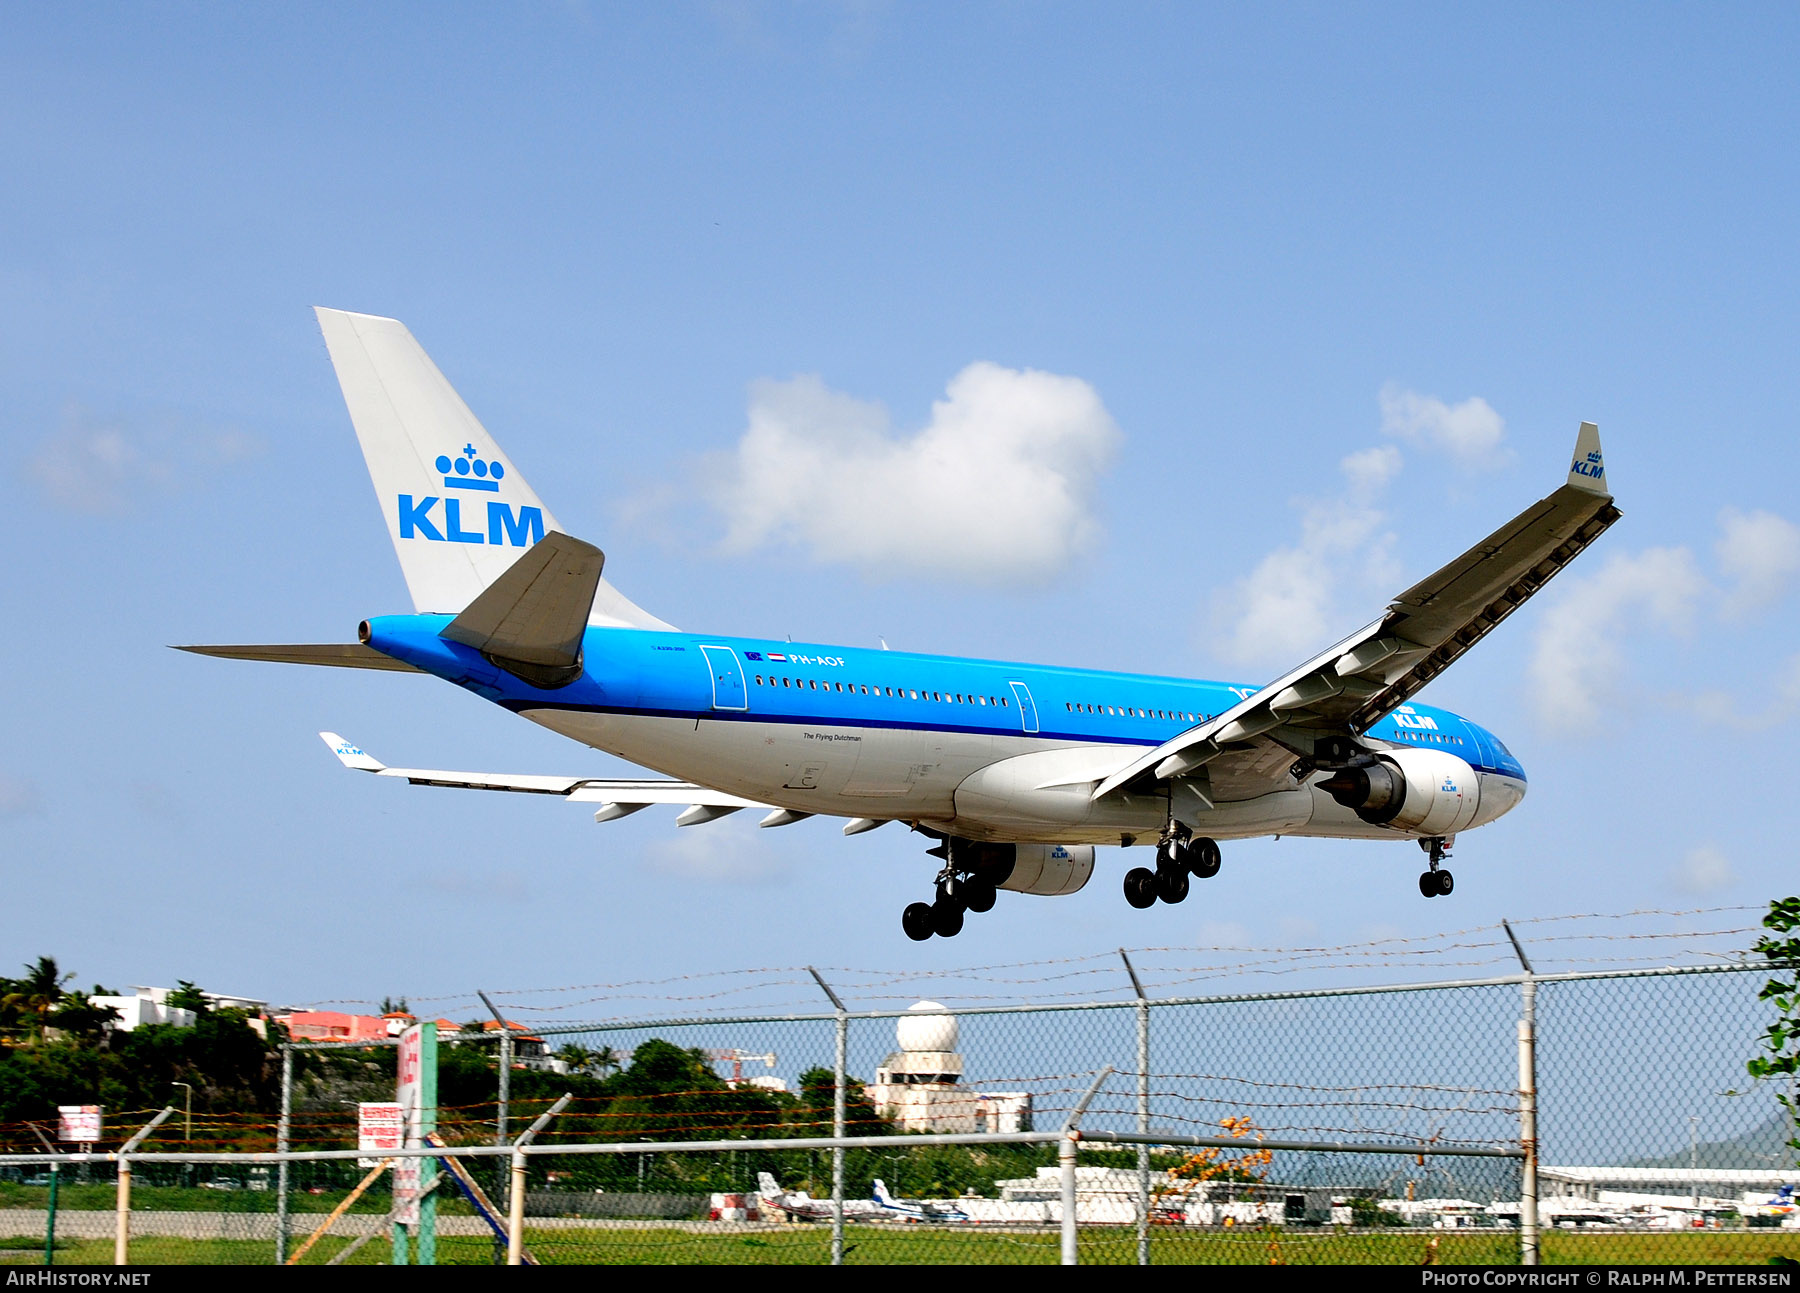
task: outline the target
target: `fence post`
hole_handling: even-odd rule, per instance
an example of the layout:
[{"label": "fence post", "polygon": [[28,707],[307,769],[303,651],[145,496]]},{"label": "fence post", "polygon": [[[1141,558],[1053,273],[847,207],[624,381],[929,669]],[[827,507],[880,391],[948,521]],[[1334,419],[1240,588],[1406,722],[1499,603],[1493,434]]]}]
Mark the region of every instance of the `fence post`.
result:
[{"label": "fence post", "polygon": [[[1121,948],[1119,952],[1129,975],[1136,996],[1138,1089],[1137,1096],[1137,1130],[1140,1135],[1149,1135],[1149,1002],[1126,950]],[[1137,1211],[1137,1265],[1149,1265],[1149,1209],[1150,1149],[1147,1143],[1137,1145],[1139,1192]]]},{"label": "fence post", "polygon": [[151,1132],[175,1112],[174,1106],[165,1108],[127,1141],[116,1156],[117,1174],[115,1249],[114,1265],[128,1264],[129,1217],[130,1211],[131,1171],[128,1157]]},{"label": "fence post", "polygon": [[1061,1265],[1078,1265],[1078,1249],[1076,1171],[1081,1120],[1090,1101],[1114,1070],[1113,1066],[1109,1065],[1102,1069],[1087,1091],[1078,1102],[1065,1122],[1058,1145],[1058,1157],[1062,1211],[1060,1230]]},{"label": "fence post", "polygon": [[45,1237],[44,1256],[44,1266],[49,1267],[54,1265],[55,1240],[60,1172],[60,1163],[53,1161],[49,1168],[50,1178]]},{"label": "fence post", "polygon": [[[833,1137],[841,1140],[845,1133],[847,1087],[847,1017],[844,1005],[815,968],[809,966],[808,970],[832,1003],[836,1013],[835,1027]],[[844,1216],[845,1150],[841,1145],[833,1146],[831,1265],[842,1265],[844,1246]]]},{"label": "fence post", "polygon": [[1537,1126],[1538,1096],[1535,1062],[1535,1009],[1536,985],[1534,971],[1510,924],[1503,920],[1502,924],[1522,965],[1521,996],[1522,1013],[1517,1025],[1520,1135],[1524,1158],[1522,1163],[1520,1211],[1520,1264],[1531,1266],[1539,1265],[1539,1229],[1538,1184],[1539,1143]]},{"label": "fence post", "polygon": [[509,1219],[507,1249],[507,1265],[519,1265],[523,1263],[523,1230],[526,1188],[526,1147],[545,1126],[571,1102],[573,1093],[566,1093],[536,1119],[514,1144],[511,1159],[511,1192],[509,1200]]},{"label": "fence post", "polygon": [[[54,1251],[60,1165],[59,1159],[53,1157],[49,1164],[49,1190],[44,1248],[44,1266],[54,1266]],[[57,1148],[35,1123],[27,1122],[26,1125],[43,1145],[50,1155],[58,1154]]]},{"label": "fence post", "polygon": [[293,1068],[293,1052],[290,1042],[281,1046],[282,1056],[280,1111],[277,1128],[276,1149],[280,1157],[277,1168],[275,1259],[277,1266],[286,1262],[289,1235],[289,1213],[290,1165],[286,1155],[290,1148]]},{"label": "fence post", "polygon": [[[500,1028],[495,1146],[505,1146],[508,1141],[508,1129],[510,1078],[512,1063],[511,1027],[483,991],[478,990],[477,994],[493,1015]],[[506,1166],[500,1165],[496,1185],[500,1206],[507,1207],[510,1174]],[[497,1239],[495,1243],[494,1264],[500,1264],[507,1259]]]}]

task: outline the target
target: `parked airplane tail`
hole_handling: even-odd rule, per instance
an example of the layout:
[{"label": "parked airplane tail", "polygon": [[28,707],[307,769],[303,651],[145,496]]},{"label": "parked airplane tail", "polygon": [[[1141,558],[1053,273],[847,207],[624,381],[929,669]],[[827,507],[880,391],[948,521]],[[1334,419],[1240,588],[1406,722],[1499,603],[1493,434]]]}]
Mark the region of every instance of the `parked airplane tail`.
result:
[{"label": "parked airplane tail", "polygon": [[876,1201],[886,1206],[895,1206],[895,1201],[888,1191],[883,1180],[876,1177],[873,1181],[873,1196]]},{"label": "parked airplane tail", "polygon": [[[393,319],[319,308],[316,313],[416,611],[454,614],[462,612],[528,549],[561,526],[401,322]],[[596,588],[588,623],[656,629],[672,627],[639,608],[602,578]]]},{"label": "parked airplane tail", "polygon": [[779,1185],[775,1177],[767,1171],[758,1172],[758,1184],[760,1197],[769,1200],[780,1201],[785,1198],[785,1193]]}]

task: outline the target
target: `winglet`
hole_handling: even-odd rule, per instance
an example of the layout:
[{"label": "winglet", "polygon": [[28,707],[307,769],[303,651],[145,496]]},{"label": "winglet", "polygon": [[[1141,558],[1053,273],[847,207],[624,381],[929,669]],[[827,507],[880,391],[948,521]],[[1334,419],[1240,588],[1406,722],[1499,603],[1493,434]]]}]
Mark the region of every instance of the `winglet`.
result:
[{"label": "winglet", "polygon": [[320,736],[346,768],[376,773],[383,771],[385,766],[344,738],[332,732],[320,732]]},{"label": "winglet", "polygon": [[1583,421],[1580,426],[1567,485],[1604,496],[1609,497],[1597,424]]}]

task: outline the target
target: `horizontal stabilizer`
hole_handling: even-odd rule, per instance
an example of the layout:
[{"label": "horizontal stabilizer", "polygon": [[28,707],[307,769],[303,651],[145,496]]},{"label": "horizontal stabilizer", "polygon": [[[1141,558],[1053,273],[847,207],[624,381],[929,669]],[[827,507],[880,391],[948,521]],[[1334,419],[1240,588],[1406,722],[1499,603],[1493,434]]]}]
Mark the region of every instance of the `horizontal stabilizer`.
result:
[{"label": "horizontal stabilizer", "polygon": [[423,672],[412,665],[384,654],[367,645],[352,643],[346,644],[226,645],[180,645],[176,649],[214,657],[392,671]]},{"label": "horizontal stabilizer", "polygon": [[548,689],[567,685],[580,675],[582,636],[604,564],[604,555],[597,547],[553,530],[520,557],[442,630],[440,636],[476,650],[533,686]]}]

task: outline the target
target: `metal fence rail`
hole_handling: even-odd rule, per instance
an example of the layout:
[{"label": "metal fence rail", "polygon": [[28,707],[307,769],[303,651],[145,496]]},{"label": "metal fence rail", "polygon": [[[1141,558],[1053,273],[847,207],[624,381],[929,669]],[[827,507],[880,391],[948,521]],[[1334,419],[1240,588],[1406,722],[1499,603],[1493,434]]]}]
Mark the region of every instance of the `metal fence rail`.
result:
[{"label": "metal fence rail", "polygon": [[[443,1098],[436,1112],[445,1144],[387,1156],[440,1158],[436,1262],[1346,1262],[1754,1262],[1800,1257],[1800,1232],[1755,1199],[1798,1177],[1774,1093],[1740,1087],[1767,1009],[1756,997],[1769,967],[1742,964],[1535,974],[1520,948],[1521,973],[1441,982],[1154,998],[1136,980],[1133,999],[1036,1006],[978,1004],[951,1010],[942,1082],[879,1088],[882,1116],[864,1084],[906,1062],[900,1033],[917,1011],[852,1009],[815,973],[827,1011],[693,1015],[522,1030],[502,1025],[476,1042],[502,1053],[458,1070],[489,1074],[472,1105]],[[406,1261],[387,1176],[360,1163],[346,1090],[392,1068],[381,1041],[286,1045],[280,1115],[273,1124],[216,1117],[202,1128],[231,1152],[175,1152],[169,1123],[109,1155],[0,1154],[0,1236],[38,1239],[50,1225],[46,1169],[59,1166],[56,1261]],[[786,1076],[817,1069],[820,1088],[777,1094],[740,1082],[637,1096],[594,1080],[560,1101],[550,1048],[571,1042],[622,1067],[657,1050],[676,1056],[780,1055]]]}]

